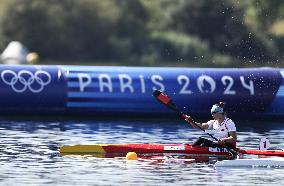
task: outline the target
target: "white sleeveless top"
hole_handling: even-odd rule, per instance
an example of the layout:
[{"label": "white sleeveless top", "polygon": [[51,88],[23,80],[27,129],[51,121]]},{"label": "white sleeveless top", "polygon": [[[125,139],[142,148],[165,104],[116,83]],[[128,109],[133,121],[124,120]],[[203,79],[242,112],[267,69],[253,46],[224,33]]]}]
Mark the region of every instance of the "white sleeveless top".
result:
[{"label": "white sleeveless top", "polygon": [[208,130],[212,130],[213,136],[217,138],[218,139],[224,138],[228,137],[229,133],[229,132],[236,131],[236,127],[234,122],[230,119],[226,117],[225,117],[224,121],[219,125],[219,124],[217,120],[211,120],[206,123],[210,126],[209,127]]}]

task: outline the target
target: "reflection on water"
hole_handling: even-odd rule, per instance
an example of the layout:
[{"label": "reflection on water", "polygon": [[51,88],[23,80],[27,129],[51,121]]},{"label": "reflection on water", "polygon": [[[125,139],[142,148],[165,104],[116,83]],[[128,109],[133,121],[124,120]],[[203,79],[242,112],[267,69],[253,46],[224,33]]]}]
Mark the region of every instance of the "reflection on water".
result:
[{"label": "reflection on water", "polygon": [[[97,158],[90,156],[67,156],[61,157],[58,152],[58,148],[62,145],[79,144],[108,143],[190,143],[201,135],[206,136],[203,132],[192,128],[183,122],[169,121],[171,122],[151,121],[106,121],[99,120],[95,121],[1,121],[0,126],[0,134],[1,138],[0,149],[1,154],[0,159],[0,181],[1,185],[5,185],[17,183],[21,185],[31,184],[36,185],[116,185],[123,183],[127,185],[172,185],[176,184],[183,185],[195,184],[204,185],[244,185],[259,184],[268,185],[283,183],[284,181],[283,175],[284,169],[252,169],[248,170],[244,169],[215,169],[211,164],[201,163],[187,163],[183,160],[173,159],[169,159],[161,162],[157,161],[127,161],[122,158],[108,159]],[[258,123],[236,122],[238,129],[238,146],[246,148],[257,148],[259,138],[264,136],[269,138],[272,145],[277,146],[283,144],[284,123]]]}]

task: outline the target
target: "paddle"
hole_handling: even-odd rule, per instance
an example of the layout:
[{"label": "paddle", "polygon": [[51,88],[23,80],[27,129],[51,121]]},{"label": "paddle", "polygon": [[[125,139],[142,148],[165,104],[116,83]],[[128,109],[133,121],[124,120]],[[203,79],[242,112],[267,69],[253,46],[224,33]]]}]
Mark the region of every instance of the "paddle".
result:
[{"label": "paddle", "polygon": [[[169,108],[174,111],[184,120],[187,118],[187,115],[181,112],[169,97],[164,93],[158,90],[156,90],[153,92],[153,96],[160,102]],[[225,142],[224,146],[234,157],[237,156],[237,152],[236,152],[231,148],[229,147],[228,142]],[[205,130],[198,125],[194,125],[198,128],[204,132],[212,138],[217,141],[219,140],[211,134],[206,132],[205,131]]]}]

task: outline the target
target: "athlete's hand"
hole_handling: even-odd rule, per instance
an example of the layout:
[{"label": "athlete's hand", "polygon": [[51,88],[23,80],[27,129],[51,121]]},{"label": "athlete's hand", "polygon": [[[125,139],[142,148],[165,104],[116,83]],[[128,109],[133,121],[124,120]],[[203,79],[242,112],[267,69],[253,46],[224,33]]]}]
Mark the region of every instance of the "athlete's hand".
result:
[{"label": "athlete's hand", "polygon": [[186,115],[185,116],[185,121],[189,122],[190,124],[191,122],[192,124],[193,120],[190,116]]}]

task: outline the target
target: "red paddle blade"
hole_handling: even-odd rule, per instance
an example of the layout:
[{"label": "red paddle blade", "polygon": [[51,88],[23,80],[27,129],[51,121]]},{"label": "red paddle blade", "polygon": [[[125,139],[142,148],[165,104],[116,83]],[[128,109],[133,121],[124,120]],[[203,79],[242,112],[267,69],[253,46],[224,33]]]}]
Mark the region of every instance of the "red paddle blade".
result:
[{"label": "red paddle blade", "polygon": [[157,90],[156,89],[153,93],[154,97],[157,97],[155,98],[164,104],[166,104],[166,105],[171,102],[171,99],[166,95],[162,92]]},{"label": "red paddle blade", "polygon": [[165,105],[169,108],[175,111],[176,112],[180,113],[179,109],[176,106],[168,96],[162,92],[158,90],[156,90],[153,92],[153,96],[160,102]]}]

